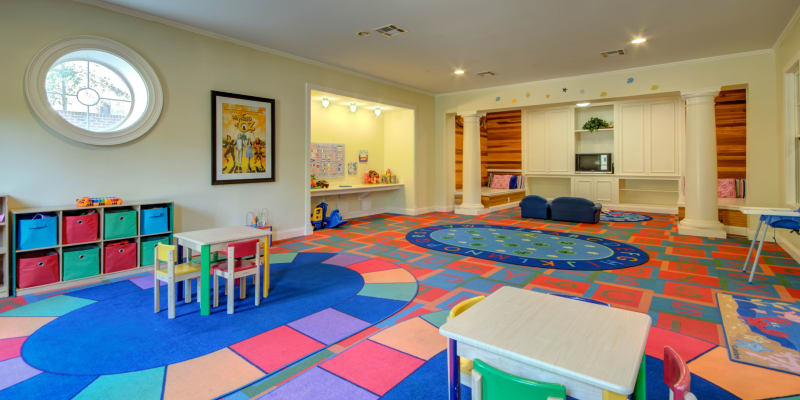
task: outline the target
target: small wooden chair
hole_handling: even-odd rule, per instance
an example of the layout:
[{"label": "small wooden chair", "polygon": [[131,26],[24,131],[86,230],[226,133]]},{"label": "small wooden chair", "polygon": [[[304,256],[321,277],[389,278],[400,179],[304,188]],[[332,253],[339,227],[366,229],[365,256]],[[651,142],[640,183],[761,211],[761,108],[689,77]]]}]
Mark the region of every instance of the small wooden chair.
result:
[{"label": "small wooden chair", "polygon": [[[240,279],[239,285],[240,289],[240,298],[244,300],[246,293],[246,280],[247,276],[254,275],[255,295],[255,306],[260,305],[261,273],[260,263],[261,259],[261,245],[258,239],[248,241],[228,244],[226,261],[213,266],[213,270],[214,307],[219,306],[219,286],[218,277],[226,278],[227,308],[227,314],[234,314],[234,306],[233,302],[234,294],[234,285],[235,279]],[[244,260],[244,257],[249,257],[255,256],[254,260],[250,261]]]},{"label": "small wooden chair", "polygon": [[473,400],[517,399],[536,400],[549,400],[566,399],[566,391],[564,386],[559,384],[540,382],[523,378],[504,372],[489,365],[475,358],[471,384]]},{"label": "small wooden chair", "polygon": [[682,359],[678,353],[674,349],[669,346],[664,346],[664,381],[670,390],[670,400],[696,400],[696,397],[690,392],[691,374],[686,363]]},{"label": "small wooden chair", "polygon": [[[448,316],[448,321],[451,320],[476,304],[485,298],[485,296],[476,296],[459,303],[452,308]],[[460,356],[459,362],[460,368],[459,366],[460,372],[468,376],[472,373],[473,365],[471,360]],[[449,339],[449,345],[451,348],[455,348],[455,340]]]},{"label": "small wooden chair", "polygon": [[[175,306],[176,301],[175,284],[178,282],[186,282],[184,285],[184,295],[186,304],[191,302],[191,279],[200,277],[201,268],[200,264],[189,262],[176,265],[177,253],[176,246],[159,243],[156,246],[154,254],[154,313],[160,312],[160,281],[166,282],[168,287],[168,319],[175,319]],[[161,267],[162,263],[166,263],[166,268]]]}]

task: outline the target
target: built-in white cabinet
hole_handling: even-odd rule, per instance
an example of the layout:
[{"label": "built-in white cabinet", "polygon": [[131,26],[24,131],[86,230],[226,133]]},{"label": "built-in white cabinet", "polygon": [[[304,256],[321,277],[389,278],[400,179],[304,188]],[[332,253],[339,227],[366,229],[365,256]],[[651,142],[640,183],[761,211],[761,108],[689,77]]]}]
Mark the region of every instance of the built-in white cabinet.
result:
[{"label": "built-in white cabinet", "polygon": [[594,201],[604,203],[618,203],[618,187],[617,179],[612,177],[580,176],[575,175],[572,179],[572,196],[585,198]]},{"label": "built-in white cabinet", "polygon": [[679,100],[665,99],[634,102],[625,102],[617,105],[617,143],[615,167],[616,173],[621,175],[662,176],[678,176],[680,172],[680,146],[682,138],[682,126],[683,116]]},{"label": "built-in white cabinet", "polygon": [[574,153],[573,149],[574,135],[573,129],[574,121],[572,108],[560,108],[544,110],[526,111],[523,126],[523,156],[525,172],[533,174],[557,174],[572,173],[574,169]]}]

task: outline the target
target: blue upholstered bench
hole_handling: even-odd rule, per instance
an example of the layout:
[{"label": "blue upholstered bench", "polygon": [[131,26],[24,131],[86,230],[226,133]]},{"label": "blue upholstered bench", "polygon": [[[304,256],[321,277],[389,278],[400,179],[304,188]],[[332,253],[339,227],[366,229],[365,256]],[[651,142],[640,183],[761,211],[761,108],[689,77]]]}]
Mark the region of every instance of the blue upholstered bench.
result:
[{"label": "blue upholstered bench", "polygon": [[550,203],[544,198],[537,195],[529,195],[522,199],[519,204],[521,211],[521,216],[524,218],[550,219]]},{"label": "blue upholstered bench", "polygon": [[551,201],[550,206],[552,220],[575,222],[595,223],[599,223],[602,205],[598,203],[597,204],[587,199],[575,197],[559,197]]}]

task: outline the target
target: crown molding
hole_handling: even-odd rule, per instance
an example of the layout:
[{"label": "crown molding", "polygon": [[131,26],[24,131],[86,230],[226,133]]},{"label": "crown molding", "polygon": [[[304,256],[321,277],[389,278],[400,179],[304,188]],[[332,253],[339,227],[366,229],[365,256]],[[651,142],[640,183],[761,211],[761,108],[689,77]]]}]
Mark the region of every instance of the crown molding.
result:
[{"label": "crown molding", "polygon": [[435,94],[422,89],[378,77],[331,64],[311,59],[235,38],[155,15],[110,3],[102,0],[72,0],[73,2],[96,7],[137,18],[158,23],[174,28],[234,44],[307,64],[343,73],[368,80],[421,94],[435,97]]},{"label": "crown molding", "polygon": [[780,34],[774,43],[772,47],[773,49],[777,49],[777,48],[785,39],[792,27],[792,26],[796,24],[800,18],[800,4],[795,11],[792,17],[789,21],[784,27]]}]

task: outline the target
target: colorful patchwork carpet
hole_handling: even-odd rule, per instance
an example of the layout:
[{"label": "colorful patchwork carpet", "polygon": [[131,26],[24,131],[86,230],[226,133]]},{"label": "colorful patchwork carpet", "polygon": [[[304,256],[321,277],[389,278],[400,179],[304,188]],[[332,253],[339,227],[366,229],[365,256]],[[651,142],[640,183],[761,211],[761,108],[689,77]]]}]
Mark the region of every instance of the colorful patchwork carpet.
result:
[{"label": "colorful patchwork carpet", "polygon": [[427,227],[409,232],[406,237],[409,242],[428,249],[505,263],[535,267],[574,270],[604,270],[626,268],[642,264],[648,261],[648,255],[634,246],[599,237],[570,233],[497,225],[475,224],[452,224]]},{"label": "colorful patchwork carpet", "polygon": [[600,221],[613,222],[638,222],[647,221],[653,218],[644,214],[627,212],[615,211],[608,211],[606,212],[602,212],[600,216]]},{"label": "colorful patchwork carpet", "polygon": [[717,296],[729,353],[731,360],[778,370],[800,375],[800,304],[774,301],[758,298],[720,293]]},{"label": "colorful patchwork carpet", "polygon": [[[362,256],[325,253],[282,253],[272,257],[270,295],[258,306],[254,305],[252,284],[246,299],[236,301],[234,315],[226,314],[225,298],[210,316],[200,316],[198,304],[178,302],[176,319],[169,320],[165,312],[153,313],[153,278],[150,274],[50,296],[0,314],[0,398],[137,398],[157,398],[164,397],[197,398],[217,397],[280,371],[295,362],[316,354],[333,344],[366,329],[405,307],[417,293],[417,282],[409,272],[392,264]],[[166,287],[162,286],[162,309],[166,310]]]}]

